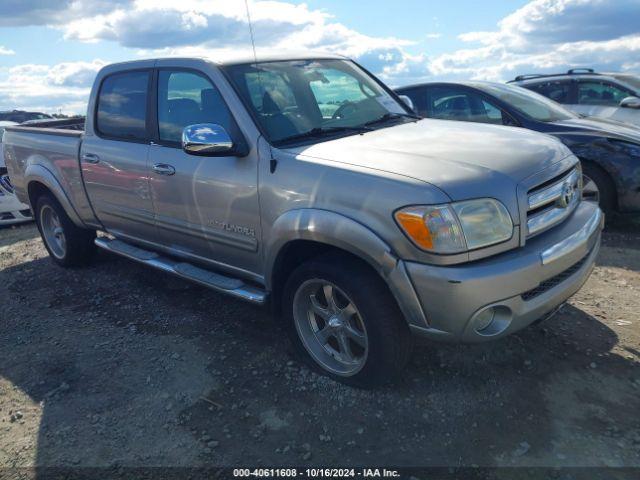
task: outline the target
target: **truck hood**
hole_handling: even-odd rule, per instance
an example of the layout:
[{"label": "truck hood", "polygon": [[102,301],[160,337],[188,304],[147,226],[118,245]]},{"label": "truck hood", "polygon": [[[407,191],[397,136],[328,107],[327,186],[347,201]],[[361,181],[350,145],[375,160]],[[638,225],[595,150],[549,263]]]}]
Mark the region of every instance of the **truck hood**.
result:
[{"label": "truck hood", "polygon": [[570,150],[553,137],[520,128],[441,120],[425,119],[418,121],[306,146],[286,149],[290,153],[312,159],[338,162],[401,175],[432,184],[446,193],[453,201],[488,196],[496,198],[507,196],[506,203],[514,203],[517,183],[572,154]]}]

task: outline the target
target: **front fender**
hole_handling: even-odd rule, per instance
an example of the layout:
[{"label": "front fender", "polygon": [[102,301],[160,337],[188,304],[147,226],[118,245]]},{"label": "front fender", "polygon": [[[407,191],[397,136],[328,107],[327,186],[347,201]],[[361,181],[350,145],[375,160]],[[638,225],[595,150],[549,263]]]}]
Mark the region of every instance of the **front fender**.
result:
[{"label": "front fender", "polygon": [[307,240],[333,246],[349,252],[367,262],[385,280],[409,324],[425,327],[427,323],[420,303],[406,271],[404,263],[398,259],[390,247],[372,231],[361,223],[337,213],[318,209],[299,209],[286,212],[276,219],[271,228],[270,235],[271,241],[266,244],[266,274],[265,279],[268,289],[272,290],[273,275],[278,255],[288,242],[299,240]]},{"label": "front fender", "polygon": [[[31,184],[35,182],[42,184],[50,191],[63,208],[73,223],[82,228],[87,228],[74,208],[62,187],[52,172],[42,165],[35,163],[30,163],[25,170],[24,177],[24,183],[27,195]],[[31,198],[28,198],[29,203],[35,215],[35,205],[31,204]]]}]

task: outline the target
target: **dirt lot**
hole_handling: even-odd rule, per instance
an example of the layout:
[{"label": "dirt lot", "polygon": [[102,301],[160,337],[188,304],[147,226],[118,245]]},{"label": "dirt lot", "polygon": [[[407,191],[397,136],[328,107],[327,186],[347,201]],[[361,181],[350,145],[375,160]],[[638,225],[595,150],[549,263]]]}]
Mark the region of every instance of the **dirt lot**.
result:
[{"label": "dirt lot", "polygon": [[0,467],[49,466],[363,465],[508,466],[640,466],[640,221],[627,219],[606,233],[597,268],[585,287],[552,319],[499,342],[472,346],[429,344],[418,347],[401,383],[373,392],[350,389],[316,375],[294,361],[281,330],[265,311],[102,252],[91,268],[64,271],[49,260],[33,225],[0,230]]}]

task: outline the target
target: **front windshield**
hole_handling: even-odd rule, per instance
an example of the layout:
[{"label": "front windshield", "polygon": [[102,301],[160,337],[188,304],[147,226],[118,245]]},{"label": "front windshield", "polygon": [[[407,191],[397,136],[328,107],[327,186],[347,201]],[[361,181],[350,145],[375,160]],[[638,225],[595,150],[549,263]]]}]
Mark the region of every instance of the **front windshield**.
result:
[{"label": "front windshield", "polygon": [[541,95],[526,89],[519,87],[510,85],[490,84],[479,84],[472,85],[487,93],[496,97],[515,108],[525,115],[535,120],[542,122],[553,122],[577,118],[575,114],[549,99]]},{"label": "front windshield", "polygon": [[328,135],[371,128],[368,123],[383,120],[401,121],[408,114],[404,107],[371,77],[351,61],[332,59],[315,59],[311,60],[280,61],[235,65],[226,67],[228,76],[262,128],[269,141],[277,145],[312,134],[317,138],[323,133]]}]

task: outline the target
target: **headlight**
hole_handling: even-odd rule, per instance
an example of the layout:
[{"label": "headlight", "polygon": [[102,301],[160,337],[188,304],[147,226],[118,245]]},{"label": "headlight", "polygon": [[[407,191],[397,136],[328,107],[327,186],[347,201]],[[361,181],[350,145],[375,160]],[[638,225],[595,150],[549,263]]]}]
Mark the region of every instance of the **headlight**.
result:
[{"label": "headlight", "polygon": [[395,219],[406,234],[419,248],[431,252],[443,254],[459,253],[507,241],[511,238],[513,230],[511,218],[505,206],[497,200],[487,198],[458,202],[445,205],[407,207],[396,212]]}]

